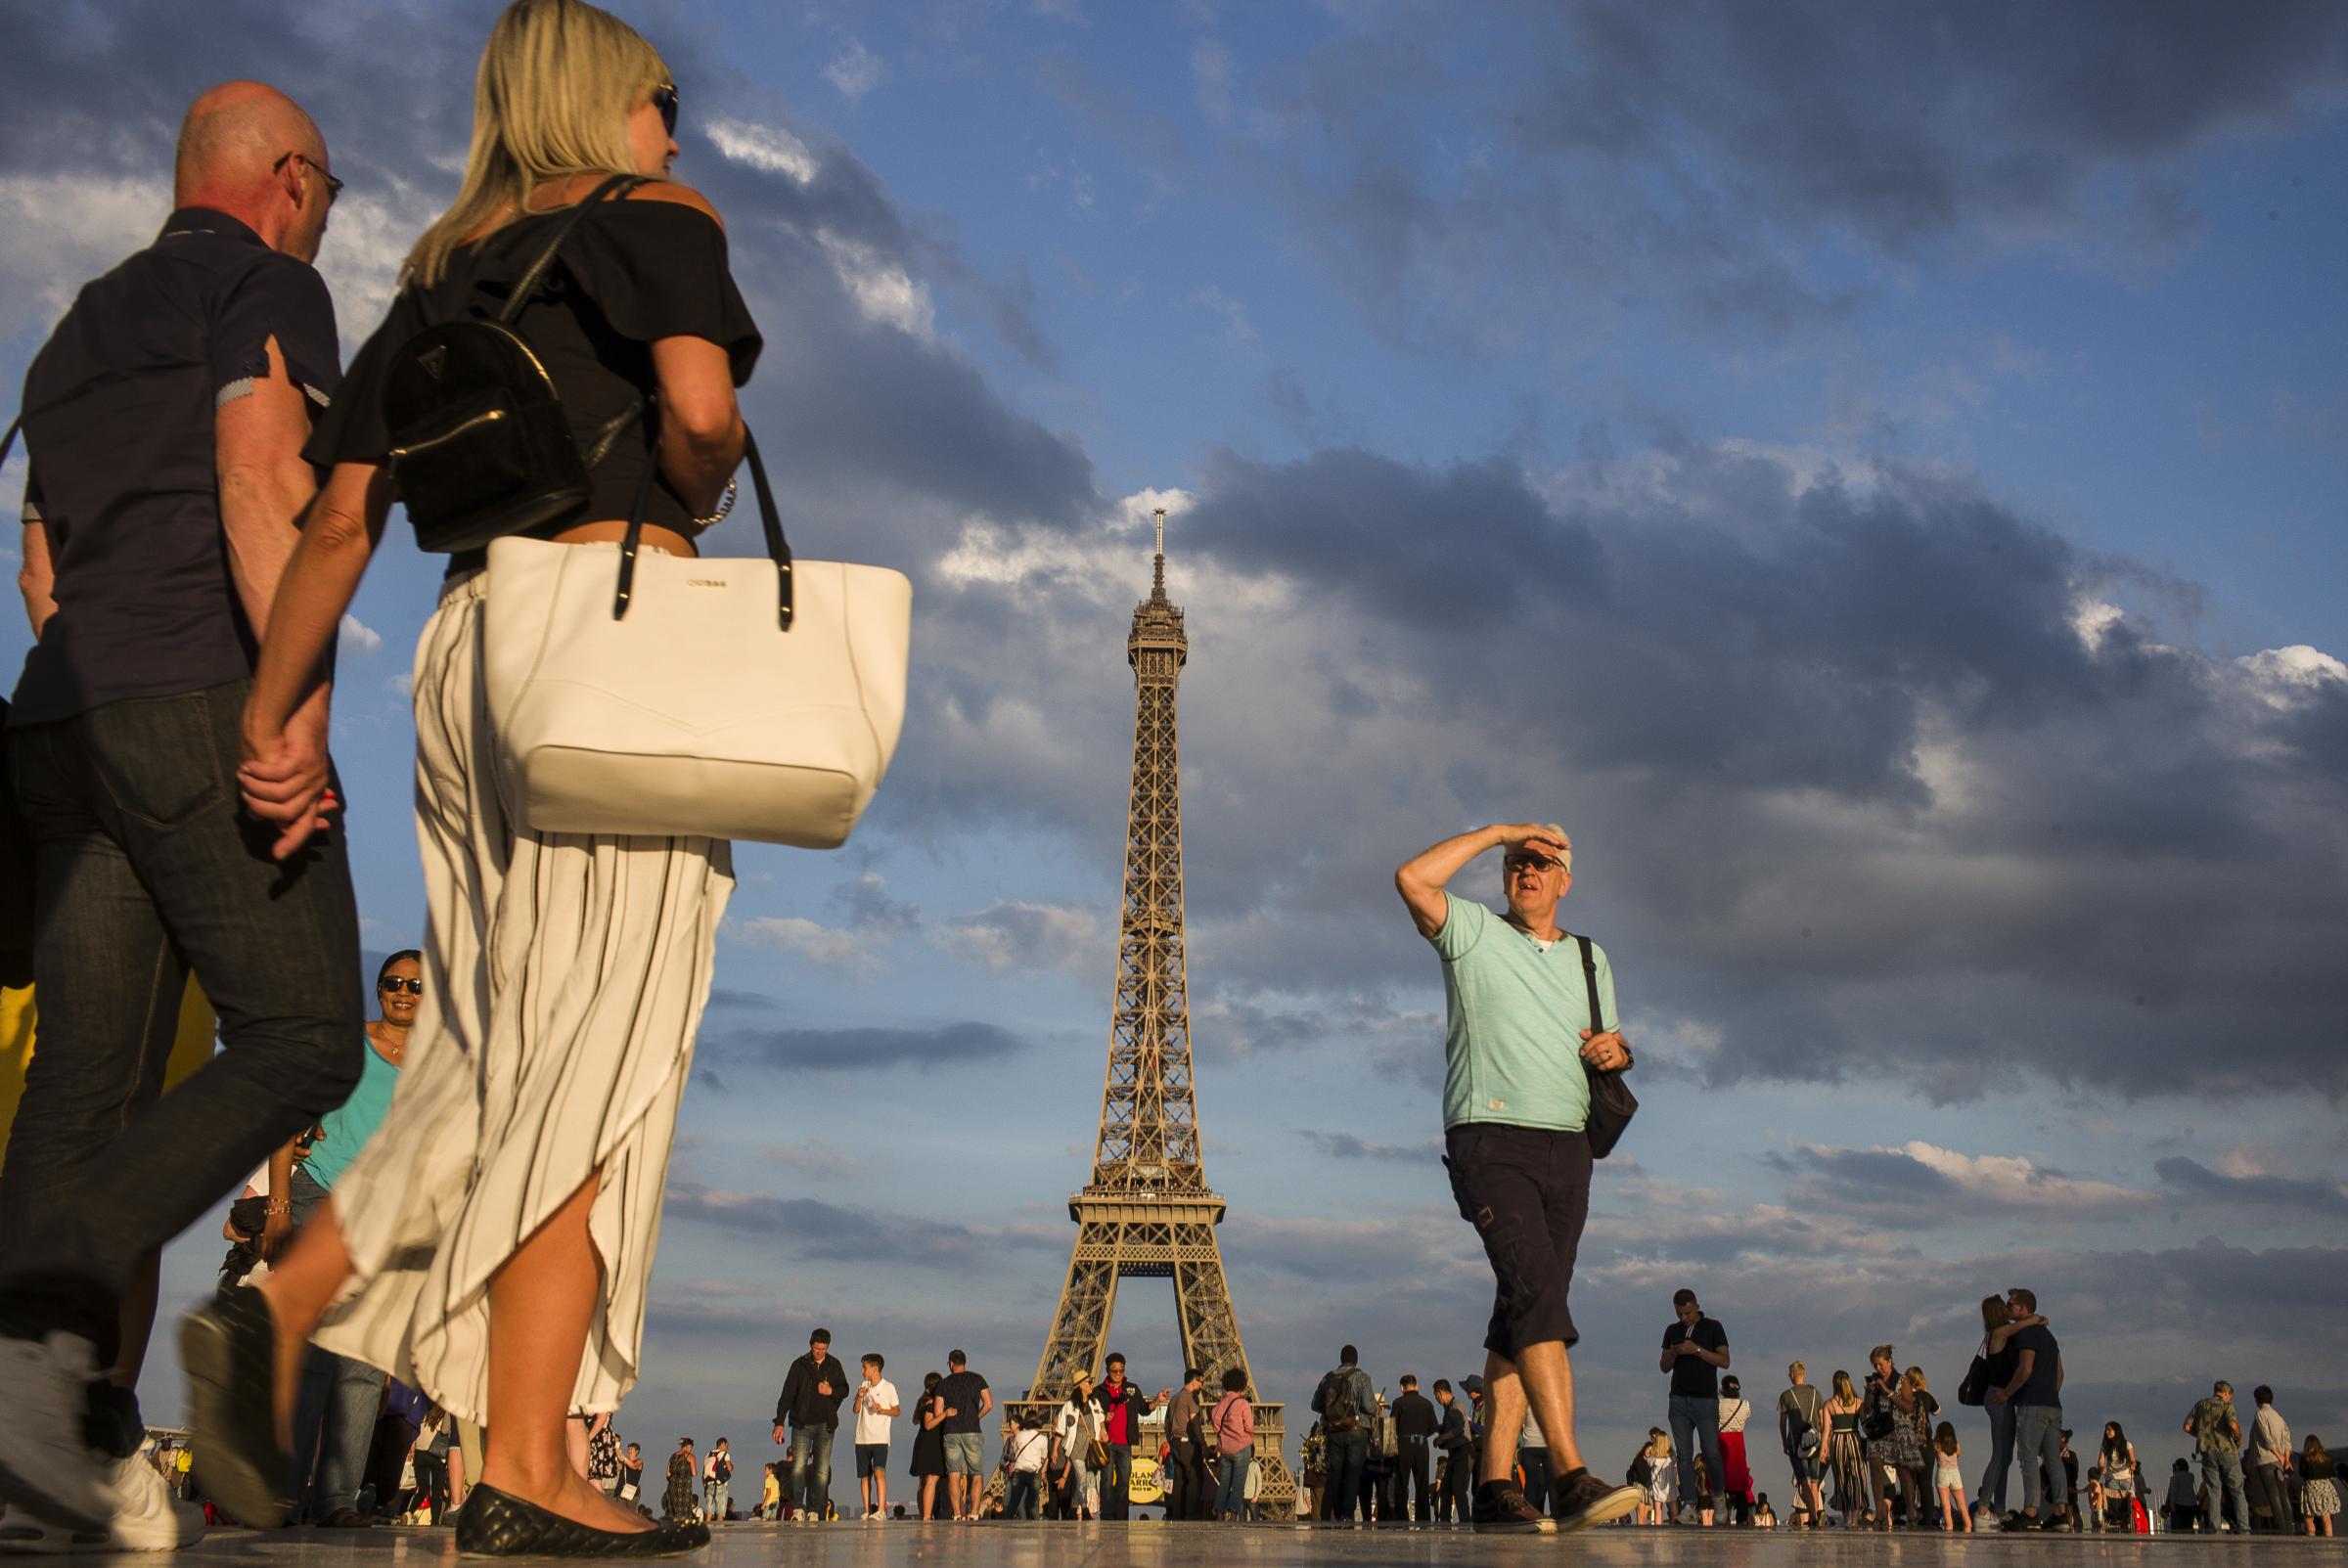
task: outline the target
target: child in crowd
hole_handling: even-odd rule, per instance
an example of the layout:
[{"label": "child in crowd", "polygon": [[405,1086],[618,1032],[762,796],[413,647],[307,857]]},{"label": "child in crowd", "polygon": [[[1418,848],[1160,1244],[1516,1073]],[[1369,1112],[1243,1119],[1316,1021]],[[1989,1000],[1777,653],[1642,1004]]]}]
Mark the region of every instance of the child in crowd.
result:
[{"label": "child in crowd", "polygon": [[1939,1502],[1943,1532],[1972,1532],[1972,1522],[1961,1461],[1961,1445],[1954,1424],[1943,1420],[1937,1427],[1932,1444],[1933,1483]]},{"label": "child in crowd", "polygon": [[1676,1470],[1670,1434],[1662,1428],[1650,1428],[1648,1445],[1646,1454],[1648,1464],[1648,1499],[1641,1511],[1644,1522],[1659,1525],[1675,1521],[1677,1506]]}]

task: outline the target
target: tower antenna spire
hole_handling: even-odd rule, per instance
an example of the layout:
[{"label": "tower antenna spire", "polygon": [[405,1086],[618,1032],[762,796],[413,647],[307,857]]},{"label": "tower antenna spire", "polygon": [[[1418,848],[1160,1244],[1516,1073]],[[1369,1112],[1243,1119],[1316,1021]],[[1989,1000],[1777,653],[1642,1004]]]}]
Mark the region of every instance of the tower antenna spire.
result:
[{"label": "tower antenna spire", "polygon": [[1166,511],[1162,506],[1154,510],[1155,545],[1153,560],[1153,597],[1164,598],[1164,541]]}]

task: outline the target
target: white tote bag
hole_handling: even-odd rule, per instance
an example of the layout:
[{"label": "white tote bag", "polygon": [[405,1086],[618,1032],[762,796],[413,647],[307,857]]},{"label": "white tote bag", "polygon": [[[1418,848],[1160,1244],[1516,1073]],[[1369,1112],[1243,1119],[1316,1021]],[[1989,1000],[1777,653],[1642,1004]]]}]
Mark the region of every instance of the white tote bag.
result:
[{"label": "white tote bag", "polygon": [[791,560],[753,443],[746,446],[771,559],[683,558],[636,549],[642,513],[618,552],[510,536],[489,545],[483,661],[493,723],[530,829],[547,832],[706,836],[830,849],[844,842],[892,759],[905,712],[911,583],[894,569]]}]

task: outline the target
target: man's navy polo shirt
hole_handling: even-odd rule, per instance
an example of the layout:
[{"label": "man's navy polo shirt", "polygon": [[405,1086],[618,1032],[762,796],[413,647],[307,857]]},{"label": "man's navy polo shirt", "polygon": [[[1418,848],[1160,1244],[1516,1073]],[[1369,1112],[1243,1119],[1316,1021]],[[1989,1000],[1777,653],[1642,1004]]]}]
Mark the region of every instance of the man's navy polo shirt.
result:
[{"label": "man's navy polo shirt", "polygon": [[268,247],[250,228],[226,214],[194,206],[174,212],[154,245],[84,287],[27,371],[22,401],[29,459],[24,518],[43,523],[55,566],[57,610],[27,656],[9,718],[12,727],[58,721],[116,700],[195,692],[250,675],[254,644],[231,578],[217,497],[214,412],[267,374],[266,342],[274,336],[290,376],[318,407],[328,404],[339,381],[339,343],[330,291],[311,265]]}]

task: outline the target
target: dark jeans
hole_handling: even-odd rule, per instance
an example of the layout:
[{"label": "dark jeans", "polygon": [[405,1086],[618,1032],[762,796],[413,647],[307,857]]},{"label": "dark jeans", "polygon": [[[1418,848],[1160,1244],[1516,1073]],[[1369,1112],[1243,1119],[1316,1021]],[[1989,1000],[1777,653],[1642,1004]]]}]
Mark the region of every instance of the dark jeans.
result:
[{"label": "dark jeans", "polygon": [[[1687,1396],[1674,1394],[1667,1398],[1667,1417],[1678,1461],[1678,1501],[1683,1504],[1693,1501],[1703,1511],[1715,1508],[1714,1489],[1722,1485],[1725,1474],[1718,1432],[1719,1401],[1715,1395]],[[1700,1481],[1694,1473],[1694,1461],[1699,1453],[1704,1463]]]},{"label": "dark jeans", "polygon": [[2009,1402],[1987,1403],[1983,1407],[1991,1427],[1991,1456],[1978,1492],[1978,1500],[1988,1504],[1995,1516],[2002,1520],[2008,1510],[2008,1479],[2013,1459],[2015,1425],[2015,1407]]},{"label": "dark jeans", "polygon": [[793,1426],[790,1436],[788,1498],[794,1509],[806,1509],[821,1519],[830,1501],[832,1456],[836,1429],[819,1425]]},{"label": "dark jeans", "polygon": [[1329,1477],[1330,1517],[1339,1521],[1352,1521],[1357,1517],[1369,1445],[1369,1432],[1358,1429],[1353,1431],[1328,1435],[1326,1439],[1326,1460]]},{"label": "dark jeans", "polygon": [[[14,793],[34,847],[39,1033],[0,1184],[0,1329],[31,1337],[63,1328],[92,1340],[102,1366],[119,1356],[119,1301],[141,1261],[212,1208],[280,1144],[340,1103],[358,1080],[365,1049],[357,918],[340,826],[289,867],[271,859],[273,833],[243,814],[235,792],[246,681],[180,695],[109,703],[68,720],[12,730],[8,754]],[[218,1013],[222,1052],[164,1097],[160,1086],[191,969]]]},{"label": "dark jeans", "polygon": [[[2253,1510],[2252,1528],[2265,1532],[2298,1533],[2299,1523],[2292,1510],[2280,1467],[2273,1464],[2249,1464],[2244,1467],[2245,1489],[2248,1506]],[[2266,1509],[2268,1517],[2262,1524],[2255,1510]]]},{"label": "dark jeans", "polygon": [[1447,1458],[1435,1509],[1437,1519],[1456,1522],[1467,1518],[1469,1497],[1473,1481],[1474,1454],[1471,1447],[1463,1446],[1452,1452]]},{"label": "dark jeans", "polygon": [[1100,1517],[1105,1520],[1124,1520],[1130,1517],[1130,1489],[1132,1473],[1132,1452],[1129,1444],[1104,1443],[1107,1460],[1099,1478]]},{"label": "dark jeans", "polygon": [[1179,1441],[1170,1445],[1165,1485],[1162,1489],[1167,1520],[1174,1521],[1197,1519],[1205,1513],[1208,1500],[1201,1488],[1202,1467],[1197,1445],[1189,1441]]},{"label": "dark jeans", "polygon": [[1014,1470],[1006,1495],[1005,1518],[1031,1520],[1037,1518],[1039,1476],[1035,1471]]},{"label": "dark jeans", "polygon": [[1523,1488],[1528,1503],[1536,1510],[1547,1512],[1553,1478],[1549,1451],[1546,1447],[1524,1447],[1519,1449],[1517,1458],[1523,1473]]},{"label": "dark jeans", "polygon": [[1238,1453],[1219,1456],[1219,1475],[1217,1489],[1213,1499],[1211,1516],[1237,1518],[1244,1517],[1248,1510],[1244,1490],[1247,1471],[1253,1451],[1242,1451]]},{"label": "dark jeans", "polygon": [[[362,1485],[384,1392],[384,1373],[363,1363],[312,1346],[306,1351],[294,1416],[293,1498],[307,1501],[302,1513],[314,1523],[339,1508],[353,1507]],[[298,1165],[293,1175],[293,1212],[297,1228],[304,1226],[328,1193]]]},{"label": "dark jeans", "polygon": [[1395,1489],[1398,1517],[1413,1518],[1420,1522],[1428,1522],[1432,1516],[1432,1501],[1429,1494],[1432,1452],[1428,1439],[1422,1436],[1405,1436],[1398,1440],[1397,1468]]}]

